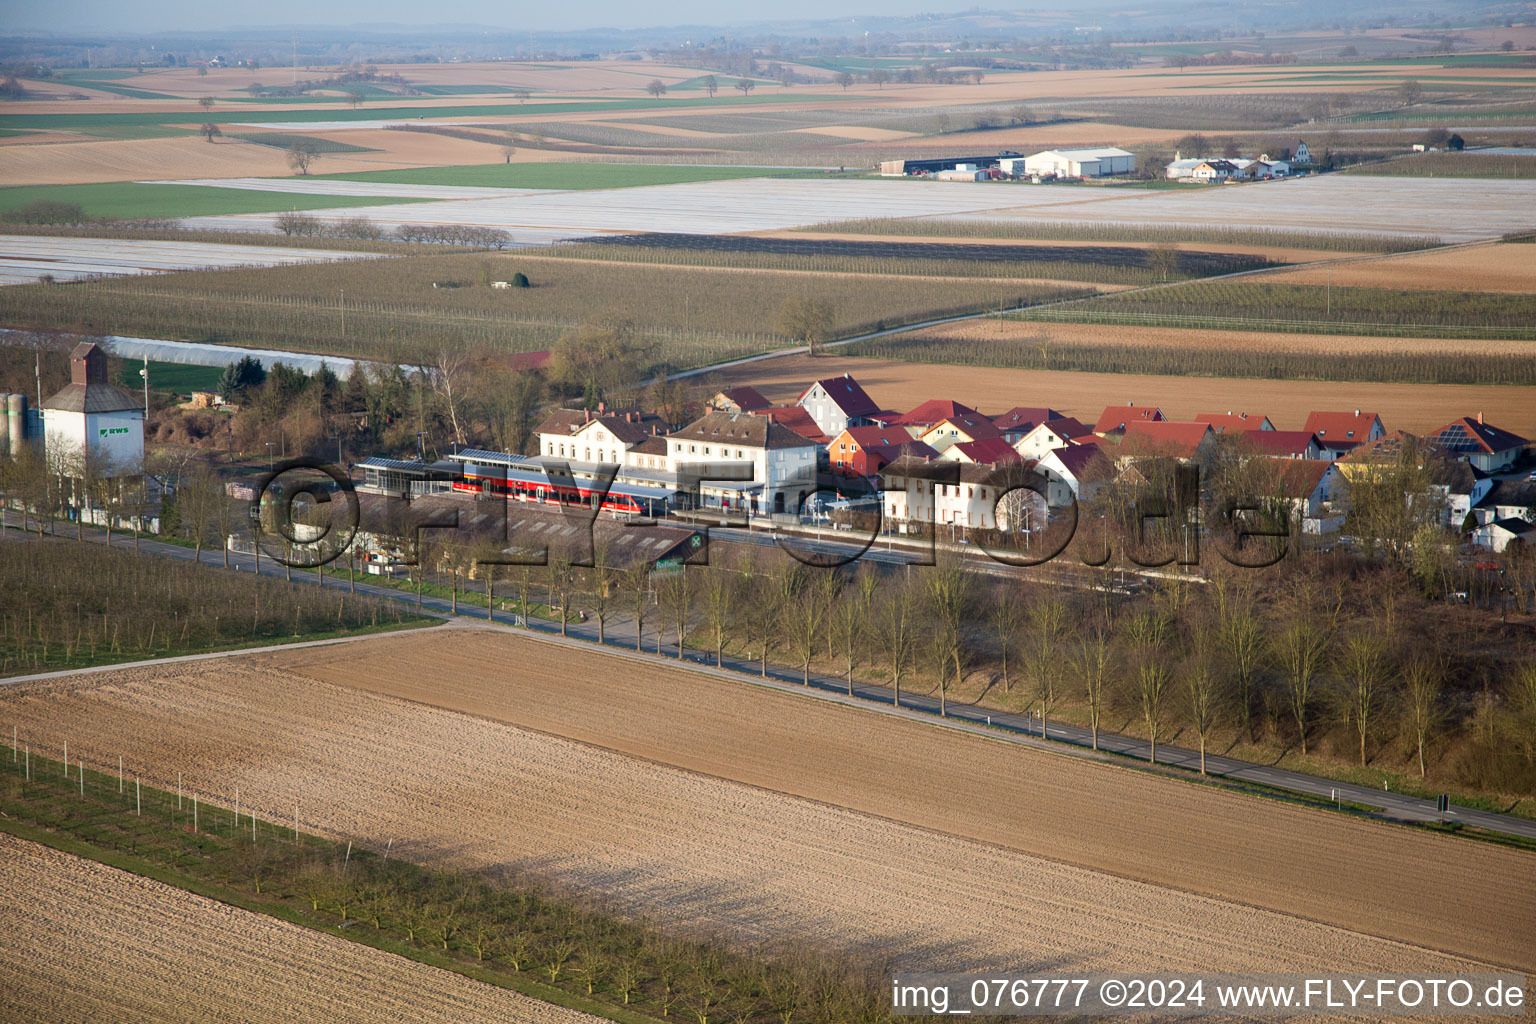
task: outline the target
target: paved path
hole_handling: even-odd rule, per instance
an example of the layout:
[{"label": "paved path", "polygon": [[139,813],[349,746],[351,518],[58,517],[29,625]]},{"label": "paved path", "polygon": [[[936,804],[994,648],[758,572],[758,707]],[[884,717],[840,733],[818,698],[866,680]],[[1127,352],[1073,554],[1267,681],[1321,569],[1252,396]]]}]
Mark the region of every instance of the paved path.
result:
[{"label": "paved path", "polygon": [[[633,621],[617,616],[606,626],[606,651],[653,664],[659,660],[718,677],[869,709],[1062,754],[1118,763],[1149,761],[1149,745],[1145,740],[1101,731],[1095,752],[1088,729],[1052,723],[1044,739],[1038,718],[948,701],[945,717],[939,718],[939,697],[903,692],[898,699],[888,686],[857,681],[851,688],[842,678],[813,673],[807,686],[798,671],[769,663],[765,676],[758,662],[727,656],[717,668],[712,655],[688,648],[679,661],[675,638],[649,631],[643,636],[643,651],[636,652]],[[1210,754],[1206,758],[1208,775],[1231,783],[1250,784],[1379,809],[1383,817],[1420,823],[1442,820],[1434,801]],[[451,619],[450,628],[495,628],[587,650],[596,642],[598,627],[595,621],[567,624],[568,636],[561,636],[558,624],[536,620],[527,628],[514,628],[516,616],[501,611],[487,616],[484,609],[469,609],[454,618],[449,599],[422,596],[421,611]],[[1444,820],[1536,841],[1536,820],[1453,805]],[[1156,753],[1156,767],[1199,772],[1198,752],[1159,743]],[[355,592],[415,606],[415,594],[358,581]],[[192,561],[193,549],[148,539],[140,541],[144,552]],[[294,571],[294,584],[347,589],[347,582]],[[230,552],[230,566],[239,571],[255,571],[255,559],[249,554]],[[282,579],[284,568],[268,558],[261,558],[261,574]],[[222,566],[222,550],[203,551],[204,564]],[[114,533],[112,545],[132,549],[132,534]],[[60,542],[73,542],[73,524],[60,524]],[[165,659],[169,662],[228,656],[236,652]],[[20,517],[6,510],[5,524],[19,527]],[[87,537],[99,544],[105,536],[100,530],[87,530]],[[10,682],[79,672],[63,672],[3,680]],[[15,532],[7,531],[6,541],[22,542]],[[316,642],[348,642],[367,637]],[[101,672],[126,666],[96,668]]]}]

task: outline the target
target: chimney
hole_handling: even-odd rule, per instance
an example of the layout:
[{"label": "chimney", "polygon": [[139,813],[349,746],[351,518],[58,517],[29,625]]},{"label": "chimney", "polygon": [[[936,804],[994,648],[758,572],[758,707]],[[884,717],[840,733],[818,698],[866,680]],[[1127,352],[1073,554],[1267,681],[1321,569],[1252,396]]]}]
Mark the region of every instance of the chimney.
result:
[{"label": "chimney", "polygon": [[1480,426],[1484,423],[1483,413],[1480,409],[1477,415],[1477,421]]},{"label": "chimney", "polygon": [[1361,411],[1358,407],[1354,410],[1354,414],[1357,418],[1361,415]]},{"label": "chimney", "polygon": [[591,423],[591,409],[584,409],[584,423]]},{"label": "chimney", "polygon": [[597,411],[600,415],[604,413],[606,406],[605,401],[600,400]]}]

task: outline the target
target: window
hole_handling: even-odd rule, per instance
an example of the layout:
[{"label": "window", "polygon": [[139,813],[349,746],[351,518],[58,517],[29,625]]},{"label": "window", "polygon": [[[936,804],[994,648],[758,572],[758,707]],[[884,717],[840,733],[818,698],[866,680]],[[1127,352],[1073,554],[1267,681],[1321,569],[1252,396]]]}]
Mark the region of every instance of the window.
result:
[{"label": "window", "polygon": [[967,487],[967,497],[969,498],[974,497],[974,487]]},{"label": "window", "polygon": [[697,453],[697,446],[690,443],[689,448],[689,453]]},{"label": "window", "polygon": [[843,443],[839,443],[839,451],[847,451],[847,445]]},{"label": "window", "polygon": [[680,455],[683,451],[683,447],[680,443],[675,445],[675,453]]},{"label": "window", "polygon": [[587,446],[584,450],[584,460],[591,462],[591,448]]}]

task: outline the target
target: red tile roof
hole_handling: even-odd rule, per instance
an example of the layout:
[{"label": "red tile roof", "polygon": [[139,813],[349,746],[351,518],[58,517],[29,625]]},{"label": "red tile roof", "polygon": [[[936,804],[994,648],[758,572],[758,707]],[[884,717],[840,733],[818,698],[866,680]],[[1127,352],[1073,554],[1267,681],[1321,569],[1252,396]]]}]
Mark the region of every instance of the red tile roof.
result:
[{"label": "red tile roof", "polygon": [[1094,426],[1094,432],[1100,434],[1121,431],[1131,422],[1163,421],[1164,417],[1160,409],[1154,406],[1137,406],[1133,404],[1107,406]]},{"label": "red tile roof", "polygon": [[915,441],[906,430],[899,427],[864,426],[847,428],[836,438],[832,439],[836,444],[844,435],[864,449],[898,446]]},{"label": "red tile roof", "polygon": [[1352,412],[1311,412],[1302,428],[1313,433],[1326,444],[1337,442],[1365,443],[1371,439],[1370,434],[1379,417],[1377,413],[1356,411]]},{"label": "red tile roof", "polygon": [[1042,423],[1064,418],[1064,413],[1044,407],[1021,407],[1014,408],[999,416],[993,417],[993,423],[1000,429],[1006,431],[1022,431],[1027,432]]},{"label": "red tile roof", "polygon": [[1059,436],[1071,440],[1093,436],[1093,430],[1073,417],[1064,416],[1046,421],[1042,424]]},{"label": "red tile roof", "polygon": [[1254,461],[1257,466],[1268,471],[1268,479],[1278,495],[1289,498],[1301,499],[1310,496],[1333,464],[1329,460],[1277,458],[1262,458]]},{"label": "red tile roof", "polygon": [[933,399],[924,402],[907,413],[898,415],[890,421],[893,425],[910,426],[930,426],[943,420],[964,415],[979,415],[974,409],[951,400]]},{"label": "red tile roof", "polygon": [[1310,446],[1316,442],[1316,436],[1309,431],[1279,430],[1264,431],[1253,429],[1242,432],[1241,448],[1271,456],[1305,456]]},{"label": "red tile roof", "polygon": [[973,440],[1001,437],[1002,433],[989,418],[979,413],[970,413],[952,417],[947,417],[931,425],[929,431],[948,423],[968,435]]},{"label": "red tile roof", "polygon": [[1527,439],[1469,417],[1462,417],[1441,428],[1428,437],[1430,441],[1448,453],[1459,456],[1473,453],[1492,454],[1523,446],[1529,443]]},{"label": "red tile roof", "polygon": [[983,464],[1000,464],[1023,461],[1022,455],[1001,437],[992,437],[969,442],[959,442],[951,447],[962,453],[972,462]]},{"label": "red tile roof", "polygon": [[1255,431],[1263,429],[1262,424],[1269,418],[1262,414],[1253,414],[1229,412],[1225,413],[1201,413],[1196,415],[1195,421],[1210,423],[1216,430]]},{"label": "red tile roof", "polygon": [[1209,423],[1157,420],[1128,422],[1125,426],[1125,445],[1131,445],[1127,453],[1142,452],[1183,457],[1193,456],[1202,441],[1213,432]]},{"label": "red tile roof", "polygon": [[739,386],[721,389],[718,394],[723,396],[738,407],[742,411],[755,411],[769,408],[773,404],[752,386]]},{"label": "red tile roof", "polygon": [[752,415],[761,416],[781,425],[809,440],[822,445],[829,443],[832,439],[821,433],[820,428],[807,410],[799,405],[771,407],[755,411]]}]

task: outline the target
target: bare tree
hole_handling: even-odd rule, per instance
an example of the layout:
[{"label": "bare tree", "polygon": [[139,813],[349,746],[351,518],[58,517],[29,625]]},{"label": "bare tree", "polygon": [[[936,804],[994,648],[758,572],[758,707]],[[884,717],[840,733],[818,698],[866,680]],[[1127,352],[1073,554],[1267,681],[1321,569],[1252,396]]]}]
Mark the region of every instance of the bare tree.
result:
[{"label": "bare tree", "polygon": [[204,96],[199,98],[198,104],[206,110],[211,110],[215,104],[215,98],[211,96]]},{"label": "bare tree", "polygon": [[1372,632],[1357,632],[1346,638],[1337,658],[1337,666],[1345,692],[1347,714],[1358,735],[1360,763],[1363,767],[1367,762],[1367,742],[1372,721],[1383,699],[1389,676],[1386,648],[1380,636]]},{"label": "bare tree", "polygon": [[[669,572],[663,576],[658,587],[659,603],[669,611],[675,633],[678,660],[683,660],[692,602],[692,580],[688,573],[686,564],[679,564],[674,572]],[[658,632],[658,653],[661,646]]]},{"label": "bare tree", "polygon": [[1003,586],[996,589],[990,609],[989,620],[997,639],[1001,666],[1003,689],[1005,694],[1010,692],[1010,655],[1024,626],[1025,618],[1025,607],[1016,599],[1013,587]]},{"label": "bare tree", "polygon": [[503,140],[500,145],[500,150],[504,157],[504,162],[509,165],[516,152],[519,139],[517,133],[511,130],[509,130],[504,133]]},{"label": "bare tree", "polygon": [[652,79],[645,87],[646,92],[650,94],[653,98],[659,98],[667,93],[667,86],[658,79]]},{"label": "bare tree", "polygon": [[714,650],[717,667],[723,665],[723,650],[733,620],[739,578],[735,572],[722,566],[713,564],[704,569],[700,590],[700,597],[703,604],[705,621]]},{"label": "bare tree", "polygon": [[589,585],[589,603],[598,624],[598,641],[600,645],[606,643],[606,619],[611,613],[613,591],[618,582],[620,574],[613,561],[613,554],[608,543],[601,540],[594,540],[593,548],[592,565],[584,571]]},{"label": "bare tree", "polygon": [[700,82],[701,86],[707,91],[709,97],[713,98],[718,90],[719,84],[716,76],[711,74],[703,77]]},{"label": "bare tree", "polygon": [[1442,704],[1447,668],[1443,657],[1433,651],[1419,651],[1411,655],[1402,668],[1403,691],[1416,743],[1421,780],[1426,774],[1426,747],[1429,739],[1443,718]]},{"label": "bare tree", "polygon": [[630,600],[631,616],[636,628],[635,649],[638,653],[642,648],[643,628],[650,597],[650,581],[651,565],[642,559],[633,564],[622,573],[622,580],[624,591]]},{"label": "bare tree", "polygon": [[1156,743],[1165,709],[1164,703],[1171,674],[1168,663],[1171,626],[1160,608],[1144,608],[1128,621],[1127,632],[1136,656],[1136,681],[1143,717],[1149,733],[1150,747],[1149,761],[1155,763]]},{"label": "bare tree", "polygon": [[1093,749],[1097,751],[1100,726],[1109,695],[1109,686],[1115,670],[1115,649],[1108,630],[1102,627],[1096,627],[1083,634],[1074,653],[1073,666],[1080,679],[1088,712]]},{"label": "bare tree", "polygon": [[1266,647],[1266,635],[1262,624],[1254,609],[1252,592],[1247,588],[1229,591],[1222,589],[1224,581],[1218,579],[1216,593],[1220,620],[1218,638],[1232,680],[1237,711],[1246,736],[1252,739],[1252,716],[1257,675]]},{"label": "bare tree", "polygon": [[300,140],[293,143],[287,151],[287,160],[290,167],[300,175],[307,175],[314,160],[318,158],[318,152],[314,144],[306,140]]},{"label": "bare tree", "polygon": [[876,610],[876,624],[890,668],[893,690],[893,704],[899,706],[901,675],[911,657],[921,627],[913,589],[906,579],[894,580],[886,587]]},{"label": "bare tree", "polygon": [[750,79],[742,78],[737,81],[734,87],[743,93],[744,98],[756,87],[756,83]]},{"label": "bare tree", "polygon": [[1206,775],[1206,753],[1208,740],[1224,705],[1227,691],[1222,676],[1213,669],[1209,641],[1200,639],[1204,634],[1197,632],[1194,652],[1185,668],[1184,682],[1190,723],[1195,730],[1199,741],[1200,773]]},{"label": "bare tree", "polygon": [[1029,634],[1028,660],[1034,700],[1040,709],[1042,738],[1048,738],[1048,719],[1057,702],[1065,639],[1067,631],[1067,606],[1059,591],[1054,588],[1041,588],[1028,606]]},{"label": "bare tree", "polygon": [[204,135],[207,142],[212,143],[215,137],[222,134],[221,130],[217,124],[209,122],[200,125],[200,133]]},{"label": "bare tree", "polygon": [[1301,754],[1307,754],[1311,706],[1319,671],[1325,663],[1332,645],[1332,636],[1342,604],[1342,595],[1330,607],[1329,600],[1319,594],[1315,585],[1309,581],[1303,581],[1293,590],[1276,646],[1277,657],[1283,669],[1288,703],[1298,728]]},{"label": "bare tree", "polygon": [[816,299],[802,296],[788,298],[781,305],[776,318],[776,326],[779,332],[792,340],[804,342],[811,356],[821,355],[824,342],[830,337],[834,322],[832,310],[828,305]]},{"label": "bare tree", "polygon": [[1146,265],[1156,279],[1164,283],[1168,282],[1170,274],[1178,272],[1179,252],[1174,246],[1164,243],[1151,246],[1146,252]]},{"label": "bare tree", "polygon": [[354,88],[347,90],[345,94],[349,105],[353,109],[358,109],[363,103],[365,98],[363,93],[359,88]]},{"label": "bare tree", "polygon": [[930,650],[938,672],[941,716],[947,715],[947,682],[952,671],[957,686],[963,679],[970,648],[964,633],[974,599],[974,578],[959,556],[944,554],[939,557],[937,564],[923,574]]},{"label": "bare tree", "polygon": [[845,676],[849,694],[853,694],[853,672],[866,643],[869,629],[869,614],[880,582],[876,571],[867,563],[862,563],[849,585],[843,587],[832,610],[831,621],[834,637],[844,656]]},{"label": "bare tree", "polygon": [[846,71],[838,73],[835,77],[834,81],[845,91],[854,84],[854,76]]}]

